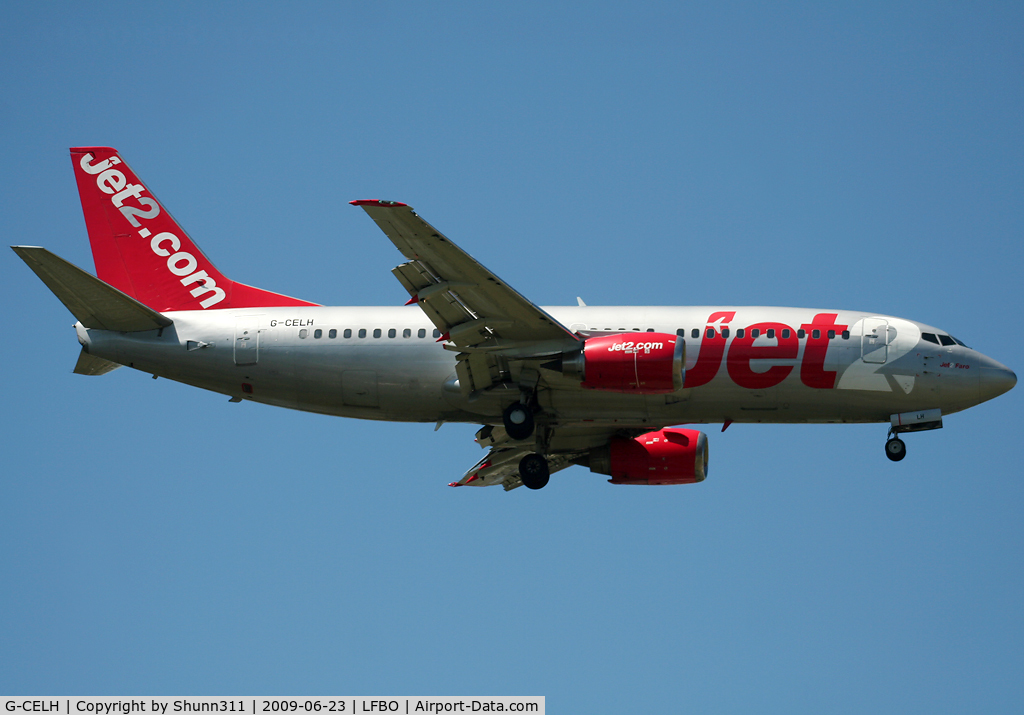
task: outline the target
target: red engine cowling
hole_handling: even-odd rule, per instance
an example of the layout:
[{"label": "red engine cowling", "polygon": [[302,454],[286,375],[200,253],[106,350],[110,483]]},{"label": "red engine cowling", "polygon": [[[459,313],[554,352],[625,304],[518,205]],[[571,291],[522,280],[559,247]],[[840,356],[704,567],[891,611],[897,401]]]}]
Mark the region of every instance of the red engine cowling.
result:
[{"label": "red engine cowling", "polygon": [[666,429],[648,433],[634,439],[613,438],[606,447],[590,450],[589,465],[592,472],[609,475],[611,484],[636,484],[659,485],[682,484],[701,482],[706,478],[708,469],[708,447],[706,435],[701,431],[684,429]]},{"label": "red engine cowling", "polygon": [[587,338],[581,352],[562,360],[563,374],[580,379],[582,387],[606,391],[643,394],[660,394],[676,392],[683,387],[685,359],[684,339],[676,335],[647,332],[632,332]]}]

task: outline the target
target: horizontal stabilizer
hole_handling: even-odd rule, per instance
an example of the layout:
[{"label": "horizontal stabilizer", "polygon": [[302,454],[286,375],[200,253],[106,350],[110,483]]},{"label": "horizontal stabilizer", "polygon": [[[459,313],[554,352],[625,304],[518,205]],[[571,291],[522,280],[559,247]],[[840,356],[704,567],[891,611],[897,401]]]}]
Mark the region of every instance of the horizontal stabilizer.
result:
[{"label": "horizontal stabilizer", "polygon": [[43,248],[23,246],[11,246],[15,251],[69,310],[86,328],[128,332],[153,330],[171,325],[173,321],[92,275]]},{"label": "horizontal stabilizer", "polygon": [[117,363],[91,355],[83,349],[73,371],[76,374],[95,376],[104,375],[122,366]]}]

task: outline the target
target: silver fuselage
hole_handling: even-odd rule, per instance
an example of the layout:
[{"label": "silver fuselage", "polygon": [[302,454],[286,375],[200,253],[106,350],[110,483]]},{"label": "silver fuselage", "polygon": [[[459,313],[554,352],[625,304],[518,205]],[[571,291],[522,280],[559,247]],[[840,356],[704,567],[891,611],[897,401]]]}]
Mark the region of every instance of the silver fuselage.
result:
[{"label": "silver fuselage", "polygon": [[[651,331],[683,334],[686,345],[687,384],[674,394],[640,395],[590,390],[552,370],[543,370],[538,398],[543,415],[562,424],[577,422],[641,428],[687,423],[752,422],[806,423],[885,422],[895,413],[934,408],[948,414],[976,405],[1011,388],[1016,377],[1005,366],[963,345],[940,345],[922,340],[922,332],[944,332],[915,322],[889,316],[849,311],[762,307],[580,307],[545,307],[552,316],[574,331]],[[152,374],[241,399],[319,413],[374,420],[500,424],[501,410],[519,397],[514,385],[498,386],[482,394],[465,395],[455,376],[455,355],[435,339],[434,326],[415,307],[300,307],[170,312],[173,325],[160,331],[121,333],[77,327],[79,339],[90,354]],[[776,325],[775,338],[763,334],[752,344],[772,350],[785,326],[795,334],[822,314],[835,315],[835,323],[846,327],[832,338],[819,337],[816,359],[809,354],[810,330],[797,343],[795,356],[729,360],[738,329],[758,325]],[[738,385],[735,374],[759,375],[774,368],[777,377],[761,388]],[[714,348],[705,340],[711,328],[720,342],[722,326],[731,329],[715,369]],[[695,369],[705,376],[703,385],[689,386]]]}]

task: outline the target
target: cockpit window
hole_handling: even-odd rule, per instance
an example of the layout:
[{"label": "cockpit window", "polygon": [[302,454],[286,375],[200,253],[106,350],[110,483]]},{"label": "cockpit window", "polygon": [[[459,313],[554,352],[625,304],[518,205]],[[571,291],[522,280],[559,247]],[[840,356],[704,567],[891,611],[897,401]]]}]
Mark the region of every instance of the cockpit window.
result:
[{"label": "cockpit window", "polygon": [[957,344],[963,347],[968,348],[968,346],[958,339],[952,336],[950,336],[954,341]]},{"label": "cockpit window", "polygon": [[950,336],[946,335],[939,335],[939,339],[941,343],[941,345],[946,346],[950,346],[955,344],[955,342]]},{"label": "cockpit window", "polygon": [[924,340],[932,343],[938,345],[939,341],[936,335],[931,333],[922,332],[922,337]]}]

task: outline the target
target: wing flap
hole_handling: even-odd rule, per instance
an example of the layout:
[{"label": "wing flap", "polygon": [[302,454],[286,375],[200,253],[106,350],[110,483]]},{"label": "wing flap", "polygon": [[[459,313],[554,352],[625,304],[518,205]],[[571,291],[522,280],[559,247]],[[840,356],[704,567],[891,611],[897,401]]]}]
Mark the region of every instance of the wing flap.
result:
[{"label": "wing flap", "polygon": [[[532,446],[516,446],[514,447],[495,447],[457,482],[453,482],[449,486],[493,486],[501,484],[507,492],[523,485],[519,472],[519,462],[527,454],[533,452]],[[548,463],[549,473],[553,474],[570,466],[578,454],[550,454],[544,456]]]},{"label": "wing flap", "polygon": [[551,474],[571,466],[589,453],[592,449],[606,445],[613,436],[635,436],[650,430],[650,426],[626,428],[615,425],[583,422],[539,429],[537,440],[517,442],[510,439],[501,425],[484,425],[476,434],[476,443],[488,451],[487,456],[480,460],[456,482],[452,482],[448,486],[490,486],[501,485],[508,491],[522,485],[518,462],[526,455],[532,453],[542,453],[547,462]]},{"label": "wing flap", "polygon": [[429,268],[417,262],[409,262],[396,267],[392,272],[402,284],[435,326],[444,334],[448,334],[454,327],[469,321],[477,319],[477,315],[460,302],[450,281],[443,281],[431,274]]}]

